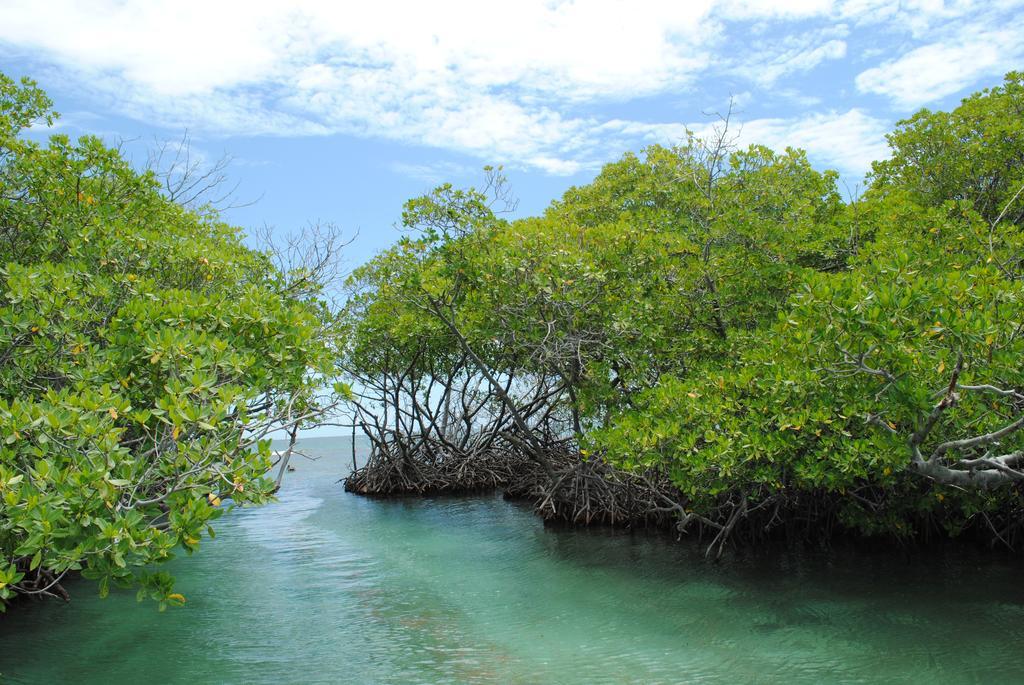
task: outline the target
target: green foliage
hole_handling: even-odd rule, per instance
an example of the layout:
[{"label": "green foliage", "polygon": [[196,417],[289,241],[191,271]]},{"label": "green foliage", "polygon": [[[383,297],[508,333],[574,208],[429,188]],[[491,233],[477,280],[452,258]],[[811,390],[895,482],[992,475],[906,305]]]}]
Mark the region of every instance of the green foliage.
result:
[{"label": "green foliage", "polygon": [[226,505],[265,502],[273,485],[264,477],[271,463],[267,428],[312,414],[318,401],[316,375],[330,373],[332,361],[327,312],[315,301],[295,295],[265,255],[246,248],[237,229],[221,222],[213,211],[193,212],[163,198],[152,174],[139,174],[116,152],[90,136],[75,142],[55,134],[45,147],[21,139],[20,131],[34,121],[52,119],[47,98],[28,81],[18,86],[0,74],[0,605],[15,593],[53,593],[61,576],[76,571],[97,581],[103,595],[112,584],[140,586],[140,596],[152,596],[162,607],[182,603],[168,575],[151,570],[180,548],[192,553]]},{"label": "green foliage", "polygon": [[[616,417],[613,426],[592,436],[593,449],[604,449],[624,468],[664,467],[697,509],[710,507],[722,495],[742,491],[755,501],[781,494],[792,498],[808,493],[836,502],[844,524],[868,533],[909,534],[926,521],[957,533],[981,512],[1009,512],[1020,506],[1020,492],[1010,486],[984,493],[967,486],[972,478],[951,455],[929,479],[922,478],[913,459],[912,440],[922,433],[921,451],[926,455],[945,443],[994,432],[1020,416],[1020,404],[990,393],[959,390],[950,409],[941,411],[936,425],[921,433],[945,393],[962,356],[958,387],[992,385],[1009,390],[1024,387],[1022,283],[1016,272],[1021,228],[1007,219],[1021,215],[1014,206],[994,223],[1020,187],[1001,179],[990,197],[961,190],[979,182],[980,166],[1004,164],[1009,177],[1019,172],[1024,138],[1007,136],[1007,127],[1020,131],[1020,118],[994,125],[1004,114],[1011,96],[1019,99],[1019,75],[1010,75],[1006,87],[970,97],[953,114],[921,112],[892,136],[894,158],[875,165],[875,184],[862,200],[849,207],[843,223],[855,230],[856,253],[841,272],[809,271],[774,323],[757,331],[757,340],[735,359],[716,361],[661,383]],[[986,122],[973,130],[974,142],[990,155],[947,147],[948,127],[936,123],[970,120]],[[998,454],[1012,454],[1024,445],[1021,434],[1011,433],[997,443]],[[935,173],[943,175],[942,187],[925,184]],[[960,456],[982,458],[984,449]],[[930,155],[911,155],[910,145]]]},{"label": "green foliage", "polygon": [[583,454],[597,453],[624,470],[658,474],[677,487],[690,510],[709,515],[722,502],[820,502],[846,526],[867,533],[910,535],[928,525],[955,533],[992,514],[1010,521],[1022,502],[1013,477],[982,461],[1000,454],[1014,470],[1024,458],[1024,431],[983,438],[1017,421],[1024,411],[1022,275],[1024,206],[1024,88],[1021,74],[1012,73],[1002,86],[974,95],[950,113],[921,111],[889,136],[893,157],[874,165],[871,186],[862,198],[844,205],[836,191],[836,173],[814,171],[801,150],[730,149],[726,127],[716,139],[648,149],[607,165],[591,184],[570,189],[540,217],[507,222],[491,213],[488,193],[444,187],[407,205],[405,225],[418,230],[358,273],[348,317],[353,343],[347,360],[353,368],[387,370],[414,364],[427,373],[460,348],[430,308],[440,304],[487,365],[505,378],[559,378],[551,412],[569,416]]},{"label": "green foliage", "polygon": [[[652,384],[663,371],[685,367],[704,357],[728,353],[783,302],[808,264],[834,259],[840,240],[813,228],[829,224],[841,209],[834,187],[835,175],[815,173],[799,151],[778,155],[759,147],[732,155],[710,201],[695,184],[678,181],[702,172],[693,149],[652,147],[643,161],[631,155],[605,169],[590,187],[572,190],[543,217],[506,223],[488,211],[487,197],[474,191],[453,191],[447,186],[407,204],[406,225],[422,229],[418,237],[405,239],[354,275],[361,294],[350,305],[355,346],[351,362],[364,370],[390,353],[390,361],[422,353],[420,343],[434,336],[429,357],[454,347],[445,330],[430,313],[425,300],[433,297],[452,306],[469,339],[498,368],[570,376],[579,384],[579,412],[595,422],[633,390]],[[658,197],[607,210],[608,205],[638,195]]]},{"label": "green foliage", "polygon": [[[891,189],[907,191],[913,201],[923,206],[937,206],[948,200],[965,201],[987,222],[993,222],[1024,182],[1024,72],[1012,72],[1006,75],[1003,85],[980,92],[966,99],[953,112],[935,112],[922,110],[909,119],[898,123],[897,129],[887,137],[893,152],[892,158],[873,164],[873,192],[884,193]],[[1020,225],[1024,216],[1024,204],[1018,203],[1010,208],[1005,218],[1009,223]]]}]

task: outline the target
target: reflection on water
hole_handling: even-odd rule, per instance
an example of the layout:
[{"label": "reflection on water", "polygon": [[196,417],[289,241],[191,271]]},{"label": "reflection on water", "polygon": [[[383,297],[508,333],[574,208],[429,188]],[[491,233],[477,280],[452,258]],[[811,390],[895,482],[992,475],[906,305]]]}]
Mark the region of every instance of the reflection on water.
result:
[{"label": "reflection on water", "polygon": [[717,565],[703,561],[701,547],[641,533],[545,529],[529,510],[494,497],[373,501],[345,494],[336,480],[346,470],[345,441],[309,440],[304,450],[324,456],[318,462],[299,460],[276,505],[238,511],[221,520],[217,540],[205,542],[201,554],[171,564],[188,605],[161,615],[151,603],[136,604],[133,593],[115,593],[101,601],[87,582],[73,585],[71,604],[28,604],[0,619],[0,675],[14,683],[292,683],[477,683],[680,683],[858,683],[863,682],[1024,683],[1024,593],[1018,580],[1024,565],[1000,560],[851,551],[823,557],[787,555],[741,557]]}]

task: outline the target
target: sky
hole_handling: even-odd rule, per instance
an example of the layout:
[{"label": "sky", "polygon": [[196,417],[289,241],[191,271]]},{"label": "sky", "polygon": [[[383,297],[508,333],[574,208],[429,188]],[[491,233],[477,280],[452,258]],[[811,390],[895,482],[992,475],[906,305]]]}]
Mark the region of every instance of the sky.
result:
[{"label": "sky", "polygon": [[234,158],[228,174],[238,185],[237,201],[253,203],[227,211],[227,219],[247,229],[266,224],[284,232],[311,222],[331,222],[354,238],[347,257],[356,266],[395,240],[402,202],[445,180],[463,186],[481,182],[483,165],[504,165],[522,214],[535,214],[572,185],[586,183],[608,162],[650,144],[679,142],[688,128],[700,132],[733,101],[743,143],[803,147],[818,168],[836,168],[853,192],[873,161],[886,156],[885,132],[921,107],[948,109],[973,91],[998,84],[1006,71],[1024,68],[1024,0],[955,1],[929,0],[678,0],[666,2],[600,0],[434,1],[422,2],[313,0],[296,2],[165,0],[0,0],[0,70],[11,76],[32,76],[49,92],[62,116],[56,129],[73,136],[90,133],[118,142],[138,161],[156,142],[178,139],[187,130],[197,159]]}]

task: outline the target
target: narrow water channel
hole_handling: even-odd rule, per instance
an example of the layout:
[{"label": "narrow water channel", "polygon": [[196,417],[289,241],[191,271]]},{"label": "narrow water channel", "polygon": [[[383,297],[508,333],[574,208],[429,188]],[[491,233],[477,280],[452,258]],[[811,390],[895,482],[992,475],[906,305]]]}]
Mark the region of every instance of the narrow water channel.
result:
[{"label": "narrow water channel", "polygon": [[25,683],[782,683],[1024,683],[1024,564],[972,555],[845,551],[830,556],[774,554],[708,564],[698,546],[640,533],[546,529],[528,509],[495,496],[378,501],[348,495],[336,481],[348,468],[347,440],[315,439],[303,445],[318,461],[298,459],[277,504],[236,511],[220,521],[216,541],[206,541],[200,554],[171,563],[187,606],[159,614],[152,603],[136,603],[134,593],[114,591],[103,601],[86,581],[72,584],[73,602],[20,605],[0,619],[0,682]]}]

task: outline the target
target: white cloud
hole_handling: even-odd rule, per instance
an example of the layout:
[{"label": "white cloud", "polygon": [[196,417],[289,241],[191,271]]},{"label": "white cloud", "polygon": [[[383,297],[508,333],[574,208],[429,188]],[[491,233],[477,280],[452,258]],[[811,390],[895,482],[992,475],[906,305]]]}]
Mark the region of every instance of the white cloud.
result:
[{"label": "white cloud", "polygon": [[848,174],[861,175],[869,169],[872,161],[887,158],[889,151],[884,135],[889,129],[888,122],[872,117],[863,110],[854,108],[843,113],[818,113],[795,119],[756,119],[744,123],[742,129],[742,140],[746,143],[759,143],[775,149],[782,149],[788,146],[805,149],[813,160]]},{"label": "white cloud", "polygon": [[875,27],[887,24],[890,31],[909,32],[914,39],[926,38],[932,31],[944,24],[955,20],[959,21],[981,13],[1007,10],[1022,4],[1021,0],[903,0],[896,2],[889,0],[842,0],[836,10],[840,18]]},{"label": "white cloud", "polygon": [[842,59],[846,56],[847,46],[845,40],[825,38],[819,35],[812,36],[789,36],[782,40],[775,40],[772,45],[760,47],[754,55],[744,55],[733,70],[763,87],[770,87],[781,78],[790,74],[809,71],[825,61]]},{"label": "white cloud", "polygon": [[[870,167],[871,162],[887,157],[889,152],[885,137],[889,123],[871,116],[863,110],[855,108],[842,113],[834,112],[816,113],[796,118],[757,118],[744,121],[735,116],[730,122],[730,135],[735,134],[734,144],[743,147],[753,144],[761,144],[780,151],[788,147],[805,149],[814,162],[854,176],[862,176]],[[651,142],[670,144],[685,141],[687,129],[704,138],[714,136],[717,122],[706,122],[693,123],[688,126],[680,124],[642,124],[635,122],[613,121],[605,125],[625,134],[638,136]]]},{"label": "white cloud", "polygon": [[775,19],[779,18],[792,19],[806,18],[831,13],[834,4],[833,0],[780,0],[767,2],[763,0],[726,0],[721,7],[722,13],[729,18],[750,20],[761,19]]},{"label": "white cloud", "polygon": [[158,95],[171,96],[207,93],[218,87],[257,83],[278,66],[278,55],[288,48],[288,36],[274,30],[271,11],[255,2],[251,9],[228,3],[193,2],[180,8],[159,2],[120,2],[109,0],[81,3],[68,0],[40,3],[29,0],[13,0],[0,6],[0,39],[48,53],[66,64],[93,71],[114,70],[126,80]]},{"label": "white cloud", "polygon": [[896,5],[878,0],[847,0],[840,10],[854,21],[871,22],[891,21],[894,25],[904,26],[915,40],[901,49],[901,54],[885,59],[886,51],[879,45],[861,53],[864,58],[883,57],[879,64],[860,73],[855,80],[858,91],[888,97],[899,109],[915,108],[977,85],[980,80],[998,79],[1005,72],[1019,67],[1024,53],[1024,0],[914,0]]},{"label": "white cloud", "polygon": [[[1024,0],[907,0],[899,4],[880,0],[524,0],[509,5],[467,0],[340,2],[333,0],[275,1],[125,0],[5,0],[0,3],[0,50],[19,51],[40,65],[57,65],[86,99],[103,100],[110,110],[158,125],[204,133],[267,135],[320,135],[340,132],[432,146],[473,155],[485,160],[567,175],[589,168],[637,142],[680,138],[683,125],[615,118],[603,109],[645,97],[691,95],[709,78],[740,75],[752,105],[801,97],[790,88],[774,88],[782,79],[844,60],[851,42],[846,25],[912,37],[907,53],[861,74],[856,83],[861,90],[890,96],[900,105],[955,91],[1019,54],[1019,29],[992,27],[994,13],[1010,11]],[[860,109],[850,109],[844,114],[818,114],[796,120],[783,115],[749,121],[747,132],[761,134],[769,144],[794,141],[841,168],[863,170],[865,158],[878,154],[878,121]],[[949,26],[966,17],[983,29],[968,46],[920,41],[935,27]],[[859,140],[868,146],[861,152],[844,147]],[[708,103],[696,101],[682,119]],[[984,47],[998,37],[997,51]]]},{"label": "white cloud", "polygon": [[33,46],[82,69],[109,70],[162,96],[204,95],[215,89],[255,83],[284,82],[313,86],[330,84],[330,58],[352,70],[385,69],[409,76],[414,89],[445,83],[482,87],[509,85],[577,98],[615,96],[630,97],[684,82],[707,63],[709,1],[632,3],[625,0],[527,1],[489,11],[482,3],[458,0],[417,3],[389,0],[361,3],[309,0],[297,3],[182,0],[171,2],[139,2],[54,0],[43,5],[35,0],[12,0],[0,6],[0,40]]},{"label": "white cloud", "polygon": [[862,92],[874,93],[889,97],[899,106],[913,108],[959,91],[974,83],[982,76],[999,76],[1017,66],[1024,57],[1024,29],[1016,27],[992,31],[969,29],[947,41],[928,44],[910,51],[900,57],[860,73],[856,79],[857,88]]},{"label": "white cloud", "polygon": [[302,135],[342,132],[383,137],[458,150],[496,161],[534,166],[553,173],[573,173],[582,163],[573,157],[596,142],[585,134],[591,118],[566,112],[574,106],[628,99],[687,87],[708,65],[718,28],[709,19],[712,1],[631,3],[624,0],[528,1],[492,9],[468,0],[422,3],[379,0],[369,3],[338,3],[327,0],[308,0],[302,3],[181,1],[134,3],[99,0],[91,3],[57,0],[44,7],[34,0],[13,0],[0,4],[0,43],[26,48],[73,73],[90,96],[102,95],[116,111],[160,125],[222,133]]}]

